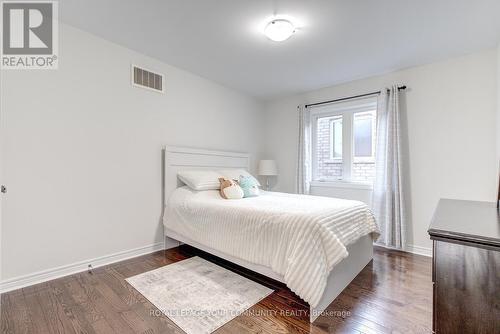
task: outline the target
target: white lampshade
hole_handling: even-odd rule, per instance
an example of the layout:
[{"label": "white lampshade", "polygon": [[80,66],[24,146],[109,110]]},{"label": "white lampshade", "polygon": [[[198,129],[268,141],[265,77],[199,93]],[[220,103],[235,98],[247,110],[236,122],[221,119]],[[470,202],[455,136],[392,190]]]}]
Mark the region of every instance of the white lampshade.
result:
[{"label": "white lampshade", "polygon": [[260,160],[259,164],[258,173],[259,175],[264,176],[273,176],[278,175],[277,165],[275,160]]}]

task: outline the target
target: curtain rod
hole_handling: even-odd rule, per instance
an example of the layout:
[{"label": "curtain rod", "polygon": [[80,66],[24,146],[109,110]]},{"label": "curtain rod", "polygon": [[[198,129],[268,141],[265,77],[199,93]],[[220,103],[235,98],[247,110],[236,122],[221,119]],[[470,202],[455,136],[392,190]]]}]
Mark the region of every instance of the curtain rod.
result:
[{"label": "curtain rod", "polygon": [[[375,92],[362,94],[348,97],[345,97],[337,99],[326,101],[309,104],[304,105],[307,108],[313,106],[321,105],[326,104],[343,101],[346,100],[354,99],[364,97],[375,95],[379,95],[382,91],[377,91]],[[405,90],[407,87],[404,85],[398,87],[398,90]]]}]

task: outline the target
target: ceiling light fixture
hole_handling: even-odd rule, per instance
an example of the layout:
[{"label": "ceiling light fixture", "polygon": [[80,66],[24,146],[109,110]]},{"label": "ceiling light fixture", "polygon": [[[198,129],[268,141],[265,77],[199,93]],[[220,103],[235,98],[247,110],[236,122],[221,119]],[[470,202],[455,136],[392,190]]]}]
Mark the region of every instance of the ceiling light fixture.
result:
[{"label": "ceiling light fixture", "polygon": [[264,34],[273,41],[279,42],[284,41],[291,37],[294,32],[295,32],[295,28],[293,24],[289,20],[283,19],[274,19],[268,23],[264,30]]}]

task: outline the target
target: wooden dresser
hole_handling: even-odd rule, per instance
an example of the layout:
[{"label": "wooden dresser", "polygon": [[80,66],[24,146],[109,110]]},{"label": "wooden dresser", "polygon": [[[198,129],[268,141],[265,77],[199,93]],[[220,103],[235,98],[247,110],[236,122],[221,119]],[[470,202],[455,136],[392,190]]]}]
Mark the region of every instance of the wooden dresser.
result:
[{"label": "wooden dresser", "polygon": [[433,299],[433,331],[438,334],[453,333],[500,333],[500,217],[495,203],[442,199],[439,203],[428,231],[433,242],[433,262],[432,275],[434,284]]}]

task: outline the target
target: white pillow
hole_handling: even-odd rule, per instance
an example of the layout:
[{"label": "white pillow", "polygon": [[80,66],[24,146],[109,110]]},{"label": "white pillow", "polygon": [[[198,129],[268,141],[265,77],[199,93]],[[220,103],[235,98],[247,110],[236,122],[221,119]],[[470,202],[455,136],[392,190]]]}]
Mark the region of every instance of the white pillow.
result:
[{"label": "white pillow", "polygon": [[240,175],[247,176],[245,177],[251,176],[257,181],[259,188],[261,185],[257,178],[256,178],[246,170],[242,169],[234,168],[235,169],[230,169],[218,170],[217,172],[223,175],[226,179],[239,180]]},{"label": "white pillow", "polygon": [[177,173],[178,178],[190,188],[197,191],[206,190],[220,190],[220,183],[219,178],[223,177],[220,173],[210,170],[184,170]]}]

